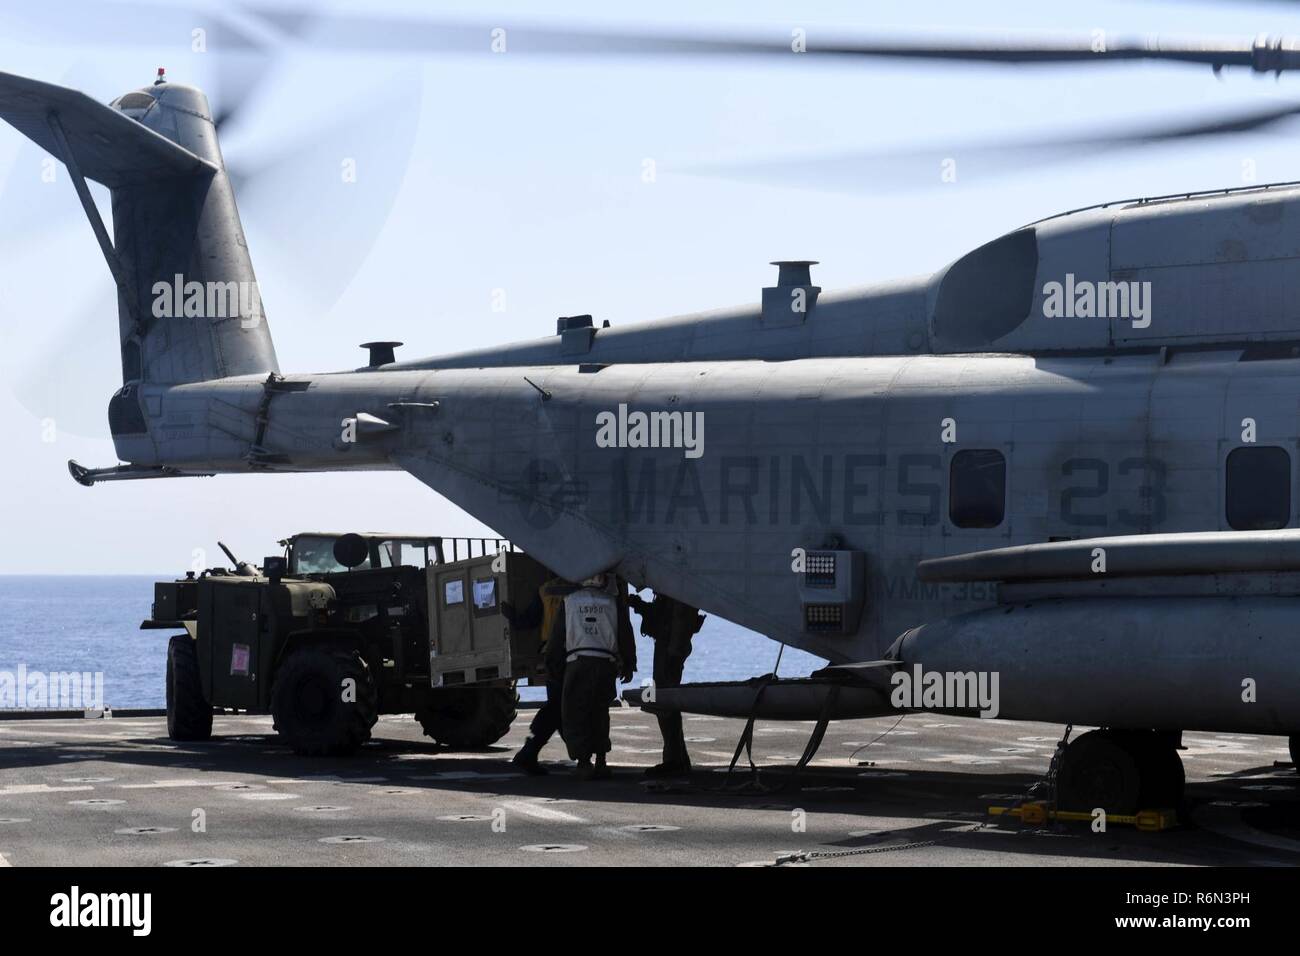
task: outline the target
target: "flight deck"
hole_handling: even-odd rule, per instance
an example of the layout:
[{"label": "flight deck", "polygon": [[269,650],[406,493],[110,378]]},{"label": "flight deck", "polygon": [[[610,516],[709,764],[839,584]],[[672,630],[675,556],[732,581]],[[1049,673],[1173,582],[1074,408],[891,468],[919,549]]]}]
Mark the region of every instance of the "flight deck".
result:
[{"label": "flight deck", "polygon": [[273,734],[270,717],[218,715],[210,742],[170,742],[163,716],[0,720],[0,865],[158,866],[619,865],[625,866],[862,865],[1295,865],[1300,862],[1300,786],[1284,738],[1191,732],[1184,736],[1188,810],[1183,826],[1149,833],[1118,823],[1097,834],[1088,823],[1029,825],[989,814],[989,807],[1012,804],[1046,773],[1062,726],[924,715],[833,722],[817,755],[792,783],[785,784],[812,730],[812,722],[759,722],[753,739],[758,787],[743,757],[730,777],[726,772],[744,721],[712,717],[686,716],[686,739],[696,766],[688,780],[646,782],[641,771],[659,760],[660,735],[654,717],[632,706],[612,711],[613,780],[582,782],[573,777],[558,738],[541,751],[548,776],[525,776],[510,765],[533,713],[523,708],[506,739],[482,751],[450,752],[427,739],[410,716],[381,716],[373,737],[354,757],[297,757]]}]

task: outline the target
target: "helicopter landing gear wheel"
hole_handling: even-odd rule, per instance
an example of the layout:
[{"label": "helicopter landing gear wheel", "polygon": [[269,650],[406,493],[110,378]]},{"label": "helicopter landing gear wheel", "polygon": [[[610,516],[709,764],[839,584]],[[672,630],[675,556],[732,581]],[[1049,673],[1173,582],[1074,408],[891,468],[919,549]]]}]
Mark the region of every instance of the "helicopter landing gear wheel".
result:
[{"label": "helicopter landing gear wheel", "polygon": [[1087,733],[1067,745],[1058,778],[1057,803],[1062,810],[1089,812],[1101,807],[1111,814],[1131,815],[1140,810],[1177,807],[1182,801],[1185,779],[1182,764],[1172,738],[1151,731],[1133,730],[1098,730]]},{"label": "helicopter landing gear wheel", "polygon": [[1177,737],[1152,732],[1135,731],[1130,744],[1138,755],[1140,772],[1143,778],[1141,809],[1175,809],[1182,804],[1185,785],[1185,771],[1177,749]]}]

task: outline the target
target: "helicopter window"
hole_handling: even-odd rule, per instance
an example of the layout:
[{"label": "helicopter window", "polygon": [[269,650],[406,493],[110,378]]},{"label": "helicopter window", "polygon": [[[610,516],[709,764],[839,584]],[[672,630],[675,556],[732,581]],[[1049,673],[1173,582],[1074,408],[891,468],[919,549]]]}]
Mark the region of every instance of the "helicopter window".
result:
[{"label": "helicopter window", "polygon": [[120,110],[145,110],[154,105],[155,101],[154,97],[144,91],[132,91],[119,98],[116,104]]},{"label": "helicopter window", "polygon": [[1286,527],[1290,520],[1291,497],[1290,456],[1284,448],[1273,446],[1236,448],[1227,455],[1225,485],[1227,522],[1233,530],[1270,530]]},{"label": "helicopter window", "polygon": [[963,528],[991,528],[1002,524],[1005,513],[1006,465],[1003,453],[990,449],[976,449],[957,452],[951,459],[949,493],[949,517],[955,526]]}]

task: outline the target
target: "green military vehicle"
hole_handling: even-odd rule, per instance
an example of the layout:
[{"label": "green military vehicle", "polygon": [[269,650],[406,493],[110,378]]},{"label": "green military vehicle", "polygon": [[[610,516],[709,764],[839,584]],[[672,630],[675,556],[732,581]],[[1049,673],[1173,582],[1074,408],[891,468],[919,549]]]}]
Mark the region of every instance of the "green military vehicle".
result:
[{"label": "green military vehicle", "polygon": [[166,698],[168,734],[175,741],[199,741],[211,737],[214,712],[271,713],[276,731],[298,754],[335,755],[353,752],[368,739],[379,715],[413,713],[429,737],[452,749],[486,748],[506,734],[516,714],[516,682],[541,677],[540,615],[521,613],[537,606],[539,587],[551,573],[503,540],[312,532],[284,539],[284,554],[264,559],[261,568],[239,561],[221,544],[233,567],[190,572],[183,579],[156,583],[151,617],[141,625],[147,629],[185,629],[170,639],[167,655]]}]

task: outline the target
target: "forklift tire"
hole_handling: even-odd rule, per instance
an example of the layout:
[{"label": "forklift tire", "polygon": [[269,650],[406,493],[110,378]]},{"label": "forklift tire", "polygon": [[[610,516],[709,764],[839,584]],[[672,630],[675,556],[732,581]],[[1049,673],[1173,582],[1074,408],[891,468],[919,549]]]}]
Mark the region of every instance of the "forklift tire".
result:
[{"label": "forklift tire", "polygon": [[[312,756],[339,756],[353,753],[370,738],[372,728],[377,720],[377,695],[368,665],[356,650],[332,645],[304,647],[292,652],[279,668],[273,683],[271,706],[275,729],[297,754]],[[355,700],[344,700],[348,680],[355,691]]]},{"label": "forklift tire", "polygon": [[415,712],[415,717],[427,735],[443,746],[457,750],[473,750],[485,748],[495,743],[507,734],[515,717],[518,695],[512,687],[468,687],[433,689],[430,701]]},{"label": "forklift tire", "polygon": [[194,640],[186,633],[169,638],[166,666],[166,712],[168,737],[177,741],[202,741],[212,737],[213,709],[203,695]]}]

